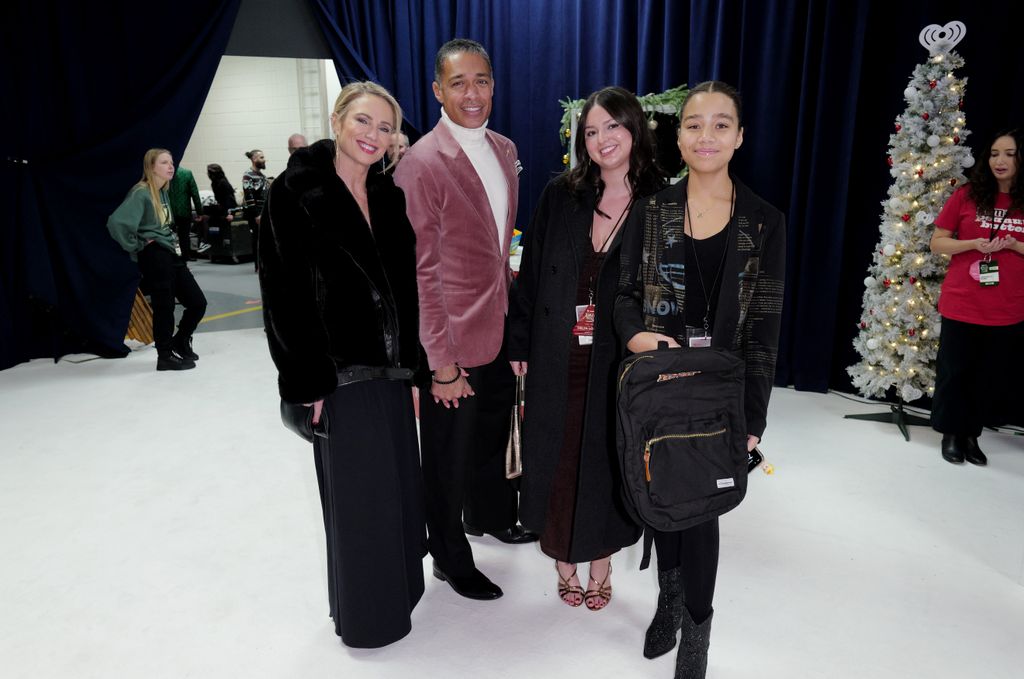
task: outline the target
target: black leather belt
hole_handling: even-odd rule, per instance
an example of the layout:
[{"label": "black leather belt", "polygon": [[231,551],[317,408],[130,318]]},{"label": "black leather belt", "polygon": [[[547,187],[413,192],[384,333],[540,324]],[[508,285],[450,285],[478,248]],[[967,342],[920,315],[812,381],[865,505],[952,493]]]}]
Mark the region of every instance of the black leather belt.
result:
[{"label": "black leather belt", "polygon": [[348,366],[337,371],[337,386],[342,386],[353,383],[377,379],[400,380],[411,380],[413,376],[413,370],[406,368],[402,368],[371,366]]}]

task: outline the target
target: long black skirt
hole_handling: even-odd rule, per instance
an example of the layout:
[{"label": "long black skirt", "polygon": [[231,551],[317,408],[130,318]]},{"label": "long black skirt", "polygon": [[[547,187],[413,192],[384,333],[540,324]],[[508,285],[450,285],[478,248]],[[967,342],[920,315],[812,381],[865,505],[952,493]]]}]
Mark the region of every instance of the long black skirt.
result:
[{"label": "long black skirt", "polygon": [[375,380],[343,385],[325,400],[323,413],[329,437],[315,439],[315,457],[327,539],[327,559],[330,612],[336,632],[347,646],[365,648],[381,647],[403,638],[411,629],[410,614],[424,592],[422,560],[426,553],[426,540],[422,478],[410,388],[405,382]]}]

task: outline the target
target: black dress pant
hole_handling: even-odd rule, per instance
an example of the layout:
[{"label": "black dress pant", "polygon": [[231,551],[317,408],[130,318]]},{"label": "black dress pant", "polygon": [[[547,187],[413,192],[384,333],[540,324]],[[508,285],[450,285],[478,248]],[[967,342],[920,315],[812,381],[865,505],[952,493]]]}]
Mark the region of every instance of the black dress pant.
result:
[{"label": "black dress pant", "polygon": [[153,330],[156,349],[162,354],[173,350],[175,298],[181,303],[184,309],[178,328],[178,336],[185,340],[191,337],[205,313],[207,301],[202,291],[181,257],[160,244],[154,242],[147,245],[137,256],[145,290],[150,296],[153,313]]},{"label": "black dress pant", "polygon": [[179,217],[175,216],[175,226],[183,258],[188,260],[193,257],[191,249],[191,229],[192,221],[191,216],[185,217]]},{"label": "black dress pant", "polygon": [[422,560],[426,553],[423,507],[423,492],[410,387],[404,381],[373,380],[340,386],[325,400],[322,415],[328,438],[316,437],[314,448],[326,537],[329,603],[335,631],[347,646],[371,648],[387,645],[407,635],[411,628],[410,614],[424,592]]},{"label": "black dress pant", "polygon": [[472,551],[463,529],[463,521],[483,531],[500,531],[516,525],[518,509],[517,493],[504,474],[504,461],[515,389],[515,379],[502,347],[497,358],[485,365],[467,369],[469,382],[476,395],[459,401],[459,407],[446,409],[442,403],[435,404],[428,388],[420,390],[420,431],[426,499],[429,550],[439,567],[451,576],[468,575],[475,567]]},{"label": "black dress pant", "polygon": [[694,622],[700,624],[711,614],[718,567],[720,538],[718,517],[681,531],[663,532],[648,528],[653,533],[659,571],[665,571],[680,567],[686,608]]},{"label": "black dress pant", "polygon": [[936,365],[936,382],[931,415],[932,428],[942,433],[963,436],[979,436],[984,426],[997,426],[1013,421],[1019,424],[1024,406],[1022,379],[1024,372],[1021,368],[1020,352],[1024,345],[1024,322],[1008,326],[985,326],[943,318],[941,322],[941,333]]}]

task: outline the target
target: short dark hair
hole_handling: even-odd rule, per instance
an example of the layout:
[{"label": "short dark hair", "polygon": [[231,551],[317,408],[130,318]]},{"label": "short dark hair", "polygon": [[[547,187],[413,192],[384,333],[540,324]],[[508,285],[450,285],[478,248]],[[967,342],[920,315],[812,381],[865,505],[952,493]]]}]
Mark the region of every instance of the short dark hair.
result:
[{"label": "short dark hair", "polygon": [[664,175],[656,161],[655,139],[641,105],[635,95],[622,87],[604,87],[593,93],[587,98],[581,111],[573,150],[577,164],[564,174],[571,192],[578,197],[588,186],[596,191],[595,211],[605,216],[598,208],[605,187],[600,175],[600,168],[592,162],[587,151],[584,128],[588,114],[596,106],[600,106],[630,133],[632,137],[627,180],[634,197],[638,198],[653,194],[664,186]]},{"label": "short dark hair", "polygon": [[253,150],[245,152],[244,155],[251,160],[255,154],[260,153],[262,153],[262,150],[258,149],[253,149]]},{"label": "short dark hair", "polygon": [[680,108],[680,118],[685,109],[686,105],[694,95],[702,93],[720,93],[725,95],[733,101],[737,112],[737,126],[742,128],[742,104],[741,97],[737,89],[730,85],[721,81],[716,81],[705,81],[700,83],[689,90]]},{"label": "short dark hair", "polygon": [[449,57],[459,53],[466,53],[479,54],[484,60],[493,77],[493,69],[489,55],[483,46],[479,43],[473,40],[460,38],[456,38],[445,43],[438,51],[435,58],[434,71],[434,79],[440,86],[445,63]]}]

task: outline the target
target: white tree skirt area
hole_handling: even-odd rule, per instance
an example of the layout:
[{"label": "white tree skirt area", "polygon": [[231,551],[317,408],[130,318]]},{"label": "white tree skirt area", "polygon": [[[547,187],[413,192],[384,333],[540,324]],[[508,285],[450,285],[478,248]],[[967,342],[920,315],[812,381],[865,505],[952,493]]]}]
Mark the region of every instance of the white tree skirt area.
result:
[{"label": "white tree skirt area", "polygon": [[[649,662],[640,653],[657,594],[655,571],[638,571],[639,545],[615,556],[614,599],[606,611],[574,610],[558,602],[554,566],[534,545],[509,547],[487,538],[472,540],[480,568],[505,589],[499,602],[465,601],[428,574],[426,594],[414,613],[412,634],[386,649],[347,650],[334,635],[327,613],[323,528],[310,449],[279,425],[275,374],[261,329],[197,335],[198,369],[182,373],[156,373],[153,349],[138,350],[126,359],[54,364],[41,359],[0,373],[0,673],[4,677],[286,678],[465,677],[671,677],[674,654]],[[844,420],[842,414],[873,409],[835,396],[776,389],[764,449],[777,471],[771,478],[755,471],[746,503],[724,518],[709,672],[710,678],[1017,678],[1024,658],[1024,438],[987,433],[981,439],[990,467],[953,466],[940,459],[938,434],[916,426],[907,444],[892,425]]]}]

